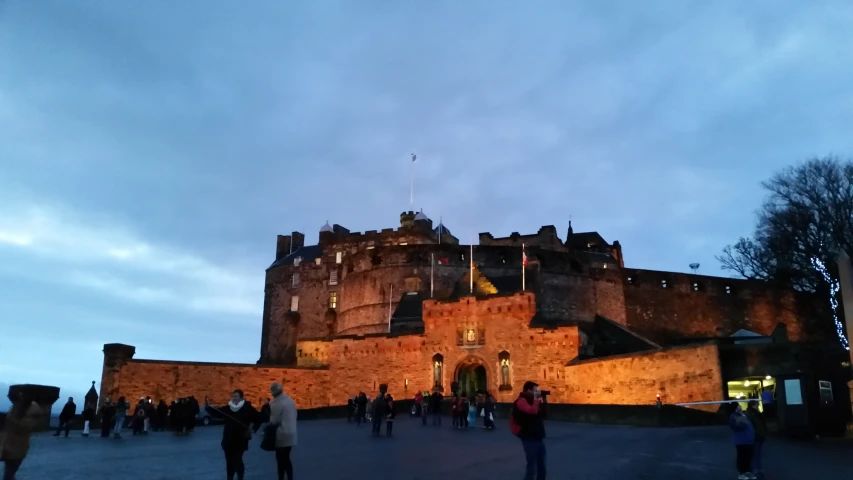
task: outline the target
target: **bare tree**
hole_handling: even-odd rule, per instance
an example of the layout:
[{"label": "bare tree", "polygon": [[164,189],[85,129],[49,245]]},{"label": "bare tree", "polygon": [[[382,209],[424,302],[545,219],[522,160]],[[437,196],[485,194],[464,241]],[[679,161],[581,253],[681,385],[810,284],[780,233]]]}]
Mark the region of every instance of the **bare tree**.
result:
[{"label": "bare tree", "polygon": [[853,161],[840,161],[837,157],[814,158],[802,164],[783,170],[761,185],[769,194],[758,213],[756,229],[752,238],[742,238],[733,245],[726,246],[718,258],[723,268],[746,278],[762,279],[801,290],[822,291],[827,288],[825,280],[812,266],[812,258],[816,258],[827,264],[833,264],[838,251],[853,252]]}]

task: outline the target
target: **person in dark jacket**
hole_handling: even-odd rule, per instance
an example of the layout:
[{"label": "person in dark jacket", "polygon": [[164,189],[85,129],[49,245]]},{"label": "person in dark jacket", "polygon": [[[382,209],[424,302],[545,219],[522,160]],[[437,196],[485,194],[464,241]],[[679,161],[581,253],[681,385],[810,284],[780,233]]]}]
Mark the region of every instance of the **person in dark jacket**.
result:
[{"label": "person in dark jacket", "polygon": [[147,403],[144,397],[140,399],[135,407],[132,422],[132,435],[142,435],[145,430],[145,426],[147,418]]},{"label": "person in dark jacket", "polygon": [[372,418],[372,433],[375,435],[380,435],[382,422],[386,414],[386,394],[380,391],[373,403]]},{"label": "person in dark jacket", "polygon": [[752,424],[755,433],[755,437],[753,449],[752,472],[754,476],[763,477],[764,475],[762,458],[763,456],[763,448],[765,440],[767,436],[767,426],[765,416],[759,409],[759,402],[753,400],[748,403],[748,407],[745,413]]},{"label": "person in dark jacket", "polygon": [[395,412],[393,397],[386,394],[385,398],[386,402],[386,435],[391,436],[393,428],[394,420],[396,416],[396,410]]},{"label": "person in dark jacket", "polygon": [[421,408],[421,416],[422,426],[427,426],[427,419],[431,402],[431,398],[429,392],[425,391],[422,397]]},{"label": "person in dark jacket", "polygon": [[348,397],[347,405],[348,423],[352,423],[353,416],[355,413],[355,397],[350,397],[349,399]]},{"label": "person in dark jacket", "polygon": [[363,392],[359,392],[356,402],[357,412],[356,411],[357,419],[357,426],[360,426],[364,422],[366,422],[366,418],[367,400],[366,396]]},{"label": "person in dark jacket", "polygon": [[163,431],[167,424],[169,411],[169,407],[165,401],[166,400],[161,399],[157,406],[156,413],[157,419],[155,431]]},{"label": "person in dark jacket", "polygon": [[205,400],[205,406],[207,414],[225,420],[221,444],[224,453],[226,464],[227,480],[233,480],[236,473],[237,480],[244,480],[245,468],[243,461],[243,454],[247,450],[252,431],[256,432],[260,426],[260,414],[244,397],[243,391],[238,389],[232,393],[231,400],[226,406],[218,407],[211,406],[209,400]]},{"label": "person in dark jacket", "polygon": [[121,429],[123,428],[128,409],[130,408],[130,404],[126,400],[124,396],[120,396],[118,400],[115,405],[116,415],[115,413],[114,434],[115,438],[121,438]]},{"label": "person in dark jacket", "polygon": [[754,450],[755,436],[755,431],[752,424],[749,419],[744,413],[739,403],[734,403],[731,414],[729,418],[729,425],[733,433],[733,438],[736,449],[736,463],[739,475],[738,480],[750,480],[756,478],[752,473],[752,462]]},{"label": "person in dark jacket", "polygon": [[483,405],[484,417],[484,427],[489,430],[494,430],[495,426],[494,421],[494,399],[490,394],[486,393],[485,398]]},{"label": "person in dark jacket", "polygon": [[271,412],[270,398],[267,398],[264,403],[260,410],[260,423],[265,424],[270,422]]},{"label": "person in dark jacket", "polygon": [[546,451],[544,443],[545,434],[544,419],[547,412],[545,400],[539,389],[537,384],[531,381],[526,381],[523,386],[523,390],[513,405],[511,413],[511,431],[521,439],[526,459],[526,469],[524,480],[546,480]]},{"label": "person in dark jacket", "polygon": [[189,432],[193,432],[195,425],[195,420],[197,416],[200,412],[199,402],[191,395],[188,399],[189,411],[187,419],[187,427]]},{"label": "person in dark jacket", "polygon": [[76,414],[76,406],[73,401],[73,397],[69,397],[60,414],[59,419],[59,426],[54,436],[59,437],[62,431],[64,430],[66,439],[69,435],[71,422]]},{"label": "person in dark jacket", "polygon": [[430,397],[429,402],[429,409],[432,416],[432,426],[437,426],[435,425],[441,426],[442,422],[441,413],[442,404],[443,400],[443,396],[437,388]]},{"label": "person in dark jacket", "polygon": [[116,408],[111,401],[110,398],[106,398],[105,402],[100,411],[101,429],[101,438],[108,438],[114,427],[116,412]]}]

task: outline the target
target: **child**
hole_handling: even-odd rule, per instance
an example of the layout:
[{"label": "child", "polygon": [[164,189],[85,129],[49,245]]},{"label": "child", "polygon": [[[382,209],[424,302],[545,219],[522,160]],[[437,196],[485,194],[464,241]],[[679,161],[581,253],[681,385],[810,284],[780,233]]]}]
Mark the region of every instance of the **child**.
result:
[{"label": "child", "polygon": [[394,419],[396,415],[393,399],[390,394],[386,394],[386,407],[387,411],[386,418],[386,435],[390,436],[392,434]]},{"label": "child", "polygon": [[733,433],[733,438],[737,453],[736,462],[739,475],[738,480],[755,480],[757,477],[751,473],[755,438],[755,432],[752,424],[748,418],[744,413],[739,403],[735,403],[729,419],[729,425]]}]

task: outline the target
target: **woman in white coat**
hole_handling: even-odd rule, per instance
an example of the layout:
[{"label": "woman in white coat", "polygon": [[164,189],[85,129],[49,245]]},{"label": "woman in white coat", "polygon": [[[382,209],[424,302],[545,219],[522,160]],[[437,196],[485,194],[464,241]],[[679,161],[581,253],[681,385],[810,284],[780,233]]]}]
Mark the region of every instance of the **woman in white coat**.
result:
[{"label": "woman in white coat", "polygon": [[276,426],[276,440],[275,449],[278,472],[278,480],[293,480],[293,471],[290,456],[292,447],[297,444],[297,410],[294,402],[289,396],[283,393],[282,384],[276,382],[271,385],[270,392],[274,398],[270,403],[270,424]]}]

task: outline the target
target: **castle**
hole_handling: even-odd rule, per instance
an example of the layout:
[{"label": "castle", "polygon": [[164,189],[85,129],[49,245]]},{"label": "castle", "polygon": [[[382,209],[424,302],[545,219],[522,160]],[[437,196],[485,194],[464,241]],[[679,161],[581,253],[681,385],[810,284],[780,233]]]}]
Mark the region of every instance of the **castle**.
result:
[{"label": "castle", "polygon": [[658,394],[665,403],[716,400],[742,394],[733,390],[732,381],[757,377],[759,388],[774,366],[746,367],[727,357],[725,344],[803,342],[827,338],[814,300],[794,292],[776,290],[763,282],[627,268],[619,241],[608,242],[596,232],[574,232],[570,223],[563,241],[554,226],[544,226],[535,234],[500,237],[481,232],[477,245],[461,245],[450,229],[419,212],[402,212],[398,228],[354,233],[339,225],[323,225],[317,245],[305,245],[305,236],[298,232],[277,237],[275,257],[266,273],[260,358],[256,364],[228,364],[134,359],[135,347],[119,344],[106,344],[100,397],[223,397],[234,388],[242,388],[250,399],[265,397],[270,383],[281,380],[300,408],[345,404],[347,398],[360,391],[373,394],[383,382],[397,396],[409,397],[424,390],[490,391],[500,403],[513,400],[526,380],[533,380],[552,393],[553,403],[653,404]]}]

